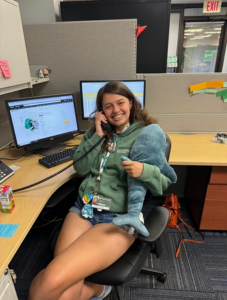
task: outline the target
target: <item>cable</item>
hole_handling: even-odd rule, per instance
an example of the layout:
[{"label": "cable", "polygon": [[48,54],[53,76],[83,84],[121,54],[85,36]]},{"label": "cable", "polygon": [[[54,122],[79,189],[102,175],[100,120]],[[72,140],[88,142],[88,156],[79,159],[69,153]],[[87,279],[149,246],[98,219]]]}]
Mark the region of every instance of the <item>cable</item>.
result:
[{"label": "cable", "polygon": [[[18,157],[13,159],[7,158],[2,157],[1,159],[7,160],[11,161],[19,159],[24,156],[28,154],[30,152],[27,152],[22,155]],[[7,152],[7,154],[8,154],[8,153]]]},{"label": "cable", "polygon": [[[31,228],[37,228],[44,227],[54,222],[58,222],[62,220],[63,220],[63,218],[57,219],[57,217],[58,217],[56,212],[54,211],[47,211],[42,214],[42,219],[47,222],[47,223],[40,225],[34,226]],[[44,218],[44,216],[47,212],[48,213],[51,212],[55,212],[55,216],[52,220],[48,220]]]},{"label": "cable", "polygon": [[12,191],[14,193],[30,188],[40,184],[56,176],[64,171],[75,164],[79,161],[89,153],[101,142],[102,142],[105,137],[105,135],[94,145],[85,153],[82,156],[75,160],[70,164],[64,168],[48,177],[37,182],[28,186],[23,187]]},{"label": "cable", "polygon": [[14,146],[12,146],[13,142],[12,141],[9,145],[1,149],[0,151],[2,151],[9,148],[10,150],[10,148],[14,148]]}]

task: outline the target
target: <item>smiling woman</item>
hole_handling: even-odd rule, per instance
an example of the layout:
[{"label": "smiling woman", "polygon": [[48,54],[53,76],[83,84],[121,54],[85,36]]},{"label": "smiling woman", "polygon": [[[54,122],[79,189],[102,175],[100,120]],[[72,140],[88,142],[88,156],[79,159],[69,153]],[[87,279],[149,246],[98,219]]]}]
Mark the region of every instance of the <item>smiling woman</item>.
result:
[{"label": "smiling woman", "polygon": [[94,120],[95,121],[96,133],[102,136],[104,135],[103,130],[99,131],[97,127],[97,118],[100,118],[100,122],[109,122],[112,126],[112,133],[108,134],[107,135],[102,147],[104,153],[108,147],[108,142],[112,137],[114,132],[120,133],[128,123],[131,125],[135,122],[141,122],[145,126],[152,124],[157,123],[156,119],[148,115],[147,111],[141,107],[141,103],[137,99],[134,94],[127,86],[120,82],[116,81],[112,81],[107,84],[98,91],[96,102],[96,116]]},{"label": "smiling woman", "polygon": [[103,109],[107,122],[110,122],[114,127],[115,125],[115,131],[116,133],[120,133],[129,122],[130,112],[130,110],[132,106],[132,101],[125,97],[120,95],[105,93],[103,97]]}]

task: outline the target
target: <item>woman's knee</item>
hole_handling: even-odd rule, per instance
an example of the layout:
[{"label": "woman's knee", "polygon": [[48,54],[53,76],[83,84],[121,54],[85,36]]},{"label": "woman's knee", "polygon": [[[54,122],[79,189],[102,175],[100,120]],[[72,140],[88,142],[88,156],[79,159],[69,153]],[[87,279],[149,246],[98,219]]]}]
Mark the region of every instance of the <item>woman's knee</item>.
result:
[{"label": "woman's knee", "polygon": [[47,268],[43,270],[43,273],[40,282],[39,289],[41,294],[46,296],[47,295],[54,297],[54,296],[59,297],[67,288],[67,284],[64,278],[63,272],[59,271],[57,272],[52,269],[47,267]]}]

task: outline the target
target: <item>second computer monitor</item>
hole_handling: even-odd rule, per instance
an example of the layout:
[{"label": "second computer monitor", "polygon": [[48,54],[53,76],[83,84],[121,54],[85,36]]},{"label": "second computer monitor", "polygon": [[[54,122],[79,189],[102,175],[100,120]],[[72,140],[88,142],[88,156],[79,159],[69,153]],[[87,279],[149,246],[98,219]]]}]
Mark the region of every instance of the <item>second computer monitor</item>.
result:
[{"label": "second computer monitor", "polygon": [[[110,81],[80,81],[80,89],[82,105],[82,115],[83,119],[88,119],[91,114],[95,111],[96,107],[96,99],[99,89],[109,82]],[[141,104],[144,109],[145,103],[145,80],[117,80],[119,81],[126,85],[134,94],[137,99]]]}]

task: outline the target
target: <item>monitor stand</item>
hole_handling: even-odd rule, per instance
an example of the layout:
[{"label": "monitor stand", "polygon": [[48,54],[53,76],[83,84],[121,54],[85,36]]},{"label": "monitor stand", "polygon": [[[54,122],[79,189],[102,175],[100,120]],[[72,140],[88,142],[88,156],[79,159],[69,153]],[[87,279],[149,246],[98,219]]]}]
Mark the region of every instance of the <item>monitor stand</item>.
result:
[{"label": "monitor stand", "polygon": [[64,150],[67,146],[61,144],[57,144],[55,145],[50,147],[44,148],[43,148],[36,150],[38,153],[44,156],[45,156],[49,155],[54,154],[63,150]]}]

